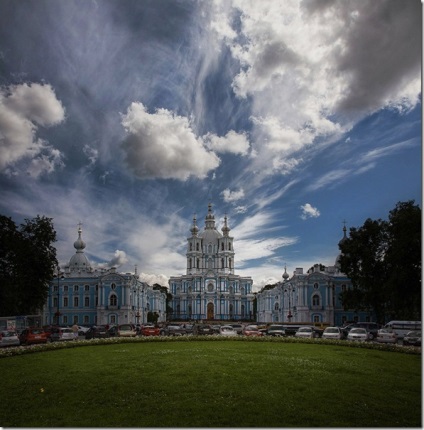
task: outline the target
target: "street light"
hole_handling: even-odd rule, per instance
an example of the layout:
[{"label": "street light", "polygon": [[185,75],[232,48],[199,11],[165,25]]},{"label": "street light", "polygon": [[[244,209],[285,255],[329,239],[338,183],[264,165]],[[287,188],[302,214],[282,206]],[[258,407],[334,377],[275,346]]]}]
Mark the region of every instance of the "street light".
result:
[{"label": "street light", "polygon": [[55,314],[56,318],[56,324],[59,325],[60,309],[60,301],[59,303],[60,297],[60,269],[58,265],[57,267],[57,310]]}]

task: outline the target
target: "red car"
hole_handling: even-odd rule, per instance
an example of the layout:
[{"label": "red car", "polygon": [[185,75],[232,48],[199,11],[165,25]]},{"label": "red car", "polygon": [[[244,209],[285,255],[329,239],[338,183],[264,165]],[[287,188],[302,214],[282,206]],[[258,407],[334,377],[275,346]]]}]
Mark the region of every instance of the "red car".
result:
[{"label": "red car", "polygon": [[159,336],[160,334],[160,330],[158,327],[150,326],[143,326],[141,329],[141,335],[146,336]]},{"label": "red car", "polygon": [[32,328],[28,328],[22,331],[22,332],[19,337],[21,344],[26,344],[26,345],[42,343],[47,343],[48,339],[48,335],[42,328],[38,328],[34,327]]},{"label": "red car", "polygon": [[247,325],[243,330],[242,334],[246,336],[262,336],[263,334],[256,325]]}]

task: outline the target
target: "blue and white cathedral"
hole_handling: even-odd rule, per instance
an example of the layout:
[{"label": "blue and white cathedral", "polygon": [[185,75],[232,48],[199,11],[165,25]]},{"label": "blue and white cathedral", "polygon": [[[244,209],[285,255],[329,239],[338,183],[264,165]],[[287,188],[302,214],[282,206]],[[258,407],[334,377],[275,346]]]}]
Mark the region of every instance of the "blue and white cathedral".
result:
[{"label": "blue and white cathedral", "polygon": [[159,290],[154,289],[144,282],[139,281],[136,269],[134,274],[128,273],[118,273],[115,268],[94,270],[84,252],[86,245],[82,238],[82,229],[80,224],[78,231],[78,239],[73,243],[76,251],[63,271],[57,270],[57,276],[49,284],[48,298],[43,310],[43,325],[57,324],[62,325],[108,325],[129,323],[136,324],[142,324],[147,322],[149,312],[158,314],[158,322],[166,321],[166,295]]},{"label": "blue and white cathedral", "polygon": [[[334,266],[326,267],[320,264],[316,264],[305,273],[303,268],[296,268],[291,277],[284,268],[283,280],[270,289],[266,289],[257,294],[257,321],[261,323],[305,323],[336,326],[343,326],[346,322],[361,321],[373,321],[375,316],[371,310],[369,312],[349,310],[345,310],[340,300],[340,294],[344,291],[352,288],[351,280],[340,270],[340,253],[336,259]],[[343,228],[344,235],[340,242],[346,240],[346,227]]]},{"label": "blue and white cathedral", "polygon": [[171,277],[169,281],[169,287],[172,298],[170,305],[172,312],[169,319],[180,320],[253,320],[257,317],[254,314],[252,286],[252,277],[243,277],[235,274],[235,253],[233,245],[234,238],[230,236],[227,217],[225,215],[222,233],[217,230],[211,204],[209,203],[203,231],[199,231],[195,215],[190,231],[192,235],[187,239],[186,266],[186,275]]}]

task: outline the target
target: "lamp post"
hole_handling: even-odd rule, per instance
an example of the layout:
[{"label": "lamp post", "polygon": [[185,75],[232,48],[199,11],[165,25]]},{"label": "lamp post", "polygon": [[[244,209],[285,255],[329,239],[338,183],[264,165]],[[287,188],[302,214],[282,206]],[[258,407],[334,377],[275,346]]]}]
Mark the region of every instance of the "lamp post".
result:
[{"label": "lamp post", "polygon": [[57,268],[57,310],[55,314],[56,318],[56,324],[59,325],[60,309],[60,269],[58,265]]}]

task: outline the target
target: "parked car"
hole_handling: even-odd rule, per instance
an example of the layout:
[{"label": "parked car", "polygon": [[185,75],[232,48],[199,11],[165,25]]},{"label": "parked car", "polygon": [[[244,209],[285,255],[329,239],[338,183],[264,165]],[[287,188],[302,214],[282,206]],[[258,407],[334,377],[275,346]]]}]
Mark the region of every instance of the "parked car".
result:
[{"label": "parked car", "polygon": [[20,345],[20,341],[18,336],[16,332],[12,330],[5,330],[0,332],[0,347],[14,346],[18,346]]},{"label": "parked car", "polygon": [[274,336],[281,337],[286,335],[286,334],[284,326],[280,325],[272,325],[266,330],[266,334],[270,336]]},{"label": "parked car", "polygon": [[383,328],[378,330],[376,340],[377,342],[388,343],[392,343],[396,344],[398,340],[398,336],[392,329],[388,328]]},{"label": "parked car", "polygon": [[353,327],[355,328],[351,328],[347,337],[347,340],[356,341],[364,341],[364,342],[369,340],[369,334],[365,328],[359,328]]},{"label": "parked car", "polygon": [[60,341],[75,340],[75,337],[73,332],[71,328],[57,327],[53,327],[51,331],[50,340],[52,342],[56,341]]},{"label": "parked car", "polygon": [[404,336],[403,341],[403,345],[421,346],[421,331],[410,331]]},{"label": "parked car", "polygon": [[85,336],[85,335],[89,329],[89,327],[82,326],[78,326],[78,335],[81,336]]},{"label": "parked car", "polygon": [[249,325],[245,327],[244,328],[242,334],[246,336],[261,336],[263,335],[259,330],[258,326],[254,325]]},{"label": "parked car", "polygon": [[141,335],[146,336],[159,336],[160,334],[160,330],[159,328],[152,325],[144,325],[146,326],[142,326],[140,331]]},{"label": "parked car", "polygon": [[220,335],[223,336],[237,336],[238,334],[237,332],[232,325],[225,325],[220,327]]},{"label": "parked car", "polygon": [[47,343],[48,339],[48,336],[46,332],[41,328],[37,328],[33,327],[34,328],[28,328],[23,330],[19,337],[20,343],[28,345],[33,344],[43,343]]},{"label": "parked car", "polygon": [[295,336],[296,333],[301,326],[289,325],[283,325],[283,328],[285,332],[285,336]]},{"label": "parked car", "polygon": [[192,324],[184,324],[184,326],[183,326],[186,332],[186,334],[193,334],[194,329],[194,325]]},{"label": "parked car", "polygon": [[176,324],[170,324],[166,327],[164,327],[160,329],[160,335],[167,336],[179,336],[187,334],[185,329],[182,325]]},{"label": "parked car", "polygon": [[103,325],[98,325],[100,326],[94,326],[90,328],[89,329],[85,334],[85,339],[102,338],[106,338],[110,336],[107,327]]},{"label": "parked car", "polygon": [[194,330],[194,334],[201,335],[211,335],[216,334],[215,330],[214,329],[211,325],[205,324],[199,324],[195,326]]},{"label": "parked car", "polygon": [[295,337],[308,338],[316,338],[320,336],[313,326],[303,326],[298,329],[295,335]]},{"label": "parked car", "polygon": [[122,324],[117,326],[117,336],[122,337],[134,337],[138,334],[137,333],[135,326],[131,324]]},{"label": "parked car", "polygon": [[240,324],[229,324],[236,332],[236,333],[241,335],[243,330],[243,326]]},{"label": "parked car", "polygon": [[377,337],[377,334],[380,327],[377,323],[373,322],[356,322],[351,324],[350,324],[343,328],[344,333],[346,337],[347,337],[349,333],[352,328],[364,328],[368,332],[369,340],[372,340]]},{"label": "parked car", "polygon": [[343,334],[341,329],[338,327],[326,327],[322,335],[322,338],[325,339],[337,339],[339,340],[343,338]]}]

